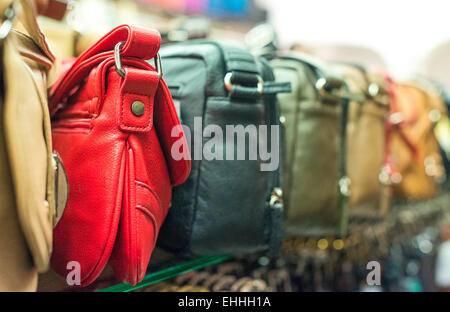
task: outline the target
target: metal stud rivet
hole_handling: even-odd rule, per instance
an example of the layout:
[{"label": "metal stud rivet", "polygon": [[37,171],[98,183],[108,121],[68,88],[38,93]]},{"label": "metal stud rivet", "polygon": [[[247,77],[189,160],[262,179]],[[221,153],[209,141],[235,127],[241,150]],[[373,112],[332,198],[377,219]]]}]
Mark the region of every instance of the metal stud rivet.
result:
[{"label": "metal stud rivet", "polygon": [[136,116],[139,117],[143,115],[145,111],[145,106],[142,102],[138,101],[134,101],[131,106],[132,113]]}]

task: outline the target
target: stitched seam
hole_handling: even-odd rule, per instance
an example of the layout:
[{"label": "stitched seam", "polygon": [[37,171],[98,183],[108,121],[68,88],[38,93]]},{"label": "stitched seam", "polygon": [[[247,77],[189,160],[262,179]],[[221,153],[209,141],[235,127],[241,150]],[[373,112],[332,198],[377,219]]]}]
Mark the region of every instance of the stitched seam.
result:
[{"label": "stitched seam", "polygon": [[136,185],[149,191],[155,198],[160,206],[162,206],[161,203],[159,196],[155,193],[152,189],[142,182],[136,181]]},{"label": "stitched seam", "polygon": [[153,224],[155,228],[155,235],[153,238],[153,244],[155,244],[157,239],[158,231],[158,222],[157,222],[155,217],[148,206],[144,205],[136,205],[136,209],[137,209],[147,216],[151,219]]}]

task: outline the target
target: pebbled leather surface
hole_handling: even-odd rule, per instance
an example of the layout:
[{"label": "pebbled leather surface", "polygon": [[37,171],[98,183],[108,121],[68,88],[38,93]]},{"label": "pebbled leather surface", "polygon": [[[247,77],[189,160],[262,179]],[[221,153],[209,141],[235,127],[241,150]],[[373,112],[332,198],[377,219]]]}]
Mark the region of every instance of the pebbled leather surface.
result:
[{"label": "pebbled leather surface", "polygon": [[[163,248],[186,255],[198,255],[251,252],[257,250],[267,249],[270,244],[275,250],[280,242],[275,238],[280,236],[281,227],[277,221],[272,222],[270,217],[276,217],[278,213],[270,213],[267,203],[272,188],[279,186],[278,180],[279,171],[269,172],[260,171],[261,160],[202,160],[192,160],[192,171],[186,183],[174,189],[172,206],[165,223],[162,228],[158,243]],[[244,50],[211,42],[193,42],[164,46],[161,51],[165,78],[175,100],[181,103],[181,122],[190,128],[194,137],[194,117],[201,117],[204,127],[214,124],[225,130],[225,125],[255,125],[270,124],[274,119],[278,123],[279,117],[274,109],[277,104],[275,96],[263,98],[256,94],[255,84],[257,80],[251,77],[258,74],[265,80],[274,80],[261,70],[259,66],[266,67],[266,71],[271,71],[267,64],[262,65]],[[224,85],[225,72],[236,70],[244,73],[246,86],[237,93],[229,94]],[[233,148],[236,152],[236,142],[222,142],[217,145],[225,156],[226,150]],[[203,146],[210,138],[203,138]],[[194,157],[196,152],[191,148],[191,153]],[[276,209],[282,211],[281,203]]]},{"label": "pebbled leather surface", "polygon": [[[167,213],[171,198],[171,186],[182,183],[189,174],[190,162],[173,160],[170,150],[176,139],[184,140],[184,135],[172,139],[169,129],[179,124],[171,97],[163,80],[159,81],[156,72],[144,59],[153,57],[159,47],[159,35],[152,31],[126,26],[119,26],[76,60],[72,66],[60,79],[54,91],[51,103],[54,147],[59,154],[67,171],[69,187],[68,205],[63,216],[54,231],[54,252],[52,258],[52,267],[64,277],[67,273],[66,265],[70,261],[78,261],[81,266],[81,285],[85,286],[95,281],[109,260],[119,280],[133,285],[143,279],[161,225]],[[122,60],[126,73],[122,79],[114,69],[114,61],[110,50],[117,41],[128,40],[122,51]],[[145,112],[140,118],[131,113],[130,106],[135,101],[144,102]]]}]

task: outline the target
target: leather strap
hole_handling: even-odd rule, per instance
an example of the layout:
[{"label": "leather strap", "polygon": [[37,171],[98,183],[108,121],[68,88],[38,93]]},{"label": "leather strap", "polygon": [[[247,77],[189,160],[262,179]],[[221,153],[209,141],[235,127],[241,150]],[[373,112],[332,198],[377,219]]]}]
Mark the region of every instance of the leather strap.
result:
[{"label": "leather strap", "polygon": [[[347,214],[348,202],[350,193],[344,193],[340,184],[346,181],[342,179],[349,179],[347,176],[347,156],[346,158],[347,150],[347,129],[349,106],[349,101],[345,99],[341,101],[342,105],[341,129],[340,162],[340,180],[338,184],[340,197],[339,200],[339,220],[338,229],[340,236],[344,236],[346,232],[347,226]],[[349,181],[350,185],[348,185],[349,189],[351,186],[351,181]]]},{"label": "leather strap", "polygon": [[299,61],[307,65],[314,70],[319,78],[324,78],[328,81],[341,81],[341,85],[343,83],[338,74],[337,74],[330,70],[328,66],[323,62],[310,56],[307,54],[296,51],[297,52],[290,51],[289,54],[281,54],[275,57],[278,58]]},{"label": "leather strap", "polygon": [[343,99],[352,101],[361,102],[365,101],[365,96],[360,94],[350,92],[345,86],[345,83],[342,78],[338,74],[331,70],[329,68],[325,63],[306,54],[299,52],[289,52],[289,54],[274,55],[272,58],[276,58],[300,62],[306,65],[314,71],[319,79],[323,79],[326,83],[321,90],[318,90],[321,100],[330,103],[339,103]]},{"label": "leather strap", "polygon": [[[154,99],[159,83],[159,78],[156,72],[144,69],[130,68],[125,68],[125,77],[121,86],[121,90],[120,94],[121,98],[119,116],[119,127],[122,131],[131,132],[148,132],[152,128],[153,122],[153,113]],[[139,103],[143,104],[144,110],[141,116],[134,115],[130,108],[134,103]]]},{"label": "leather strap", "polygon": [[263,95],[275,95],[279,93],[287,93],[291,92],[291,82],[275,82],[271,81],[269,82],[264,82],[262,86],[262,93],[258,91],[255,83],[255,87],[248,87],[240,85],[235,84],[232,88],[230,95],[233,98],[242,98],[251,100],[256,99]]},{"label": "leather strap", "polygon": [[249,74],[249,73],[255,75],[259,75],[259,72],[253,56],[249,53],[242,53],[242,49],[237,47],[226,45],[220,45],[221,50],[223,51],[223,55],[225,63],[226,72],[241,72]]},{"label": "leather strap", "polygon": [[[377,84],[379,90],[376,95],[373,95],[369,93],[369,89],[367,87],[363,92],[364,96],[360,101],[361,103],[365,101],[366,99],[370,99],[376,104],[383,107],[388,107],[389,103],[389,101],[385,100],[388,94],[387,90],[381,85]],[[369,87],[372,83],[371,79],[369,78],[369,74],[365,67],[361,65],[349,62],[346,62],[342,61],[337,63],[345,64],[349,65],[356,69],[360,71],[362,75],[367,86]]]},{"label": "leather strap", "polygon": [[274,256],[278,255],[284,234],[283,229],[283,212],[284,210],[283,203],[277,201],[271,208],[269,203],[267,202],[266,210],[268,213],[268,227],[267,225],[268,233],[268,245],[269,249],[268,252],[268,256]]},{"label": "leather strap", "polygon": [[288,93],[292,92],[291,82],[283,82],[267,81],[269,82],[264,82],[263,87],[263,94],[266,95],[273,95],[281,93]]},{"label": "leather strap", "polygon": [[130,58],[148,60],[156,56],[160,46],[161,40],[160,34],[156,31],[127,25],[123,25],[115,28],[100,39],[97,43],[80,55],[62,79],[56,82],[52,91],[52,96],[49,105],[51,116],[58,110],[64,106],[64,97],[75,87],[80,84],[89,72],[98,64],[106,60],[114,59],[114,48],[117,43],[123,41],[125,42],[121,51],[121,59]]},{"label": "leather strap", "polygon": [[[242,98],[252,100],[256,99],[263,95],[274,95],[280,93],[287,93],[291,92],[291,86],[289,82],[284,82],[280,83],[275,81],[265,82],[263,81],[261,86],[257,85],[261,83],[261,78],[254,56],[249,53],[243,53],[241,48],[225,45],[220,45],[220,48],[223,52],[225,64],[225,72],[232,73],[230,81],[232,85],[230,93],[230,97],[235,98]],[[257,89],[262,86],[262,90]]]}]

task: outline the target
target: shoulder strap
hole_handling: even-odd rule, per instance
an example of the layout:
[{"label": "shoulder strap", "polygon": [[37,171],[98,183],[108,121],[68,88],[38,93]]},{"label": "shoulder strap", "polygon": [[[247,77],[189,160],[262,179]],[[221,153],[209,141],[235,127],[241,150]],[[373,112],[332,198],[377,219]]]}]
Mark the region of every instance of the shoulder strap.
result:
[{"label": "shoulder strap", "polygon": [[315,72],[318,78],[316,82],[315,87],[323,101],[329,102],[338,103],[343,99],[359,102],[364,101],[364,96],[355,93],[351,93],[346,86],[344,81],[339,74],[334,71],[323,61],[306,54],[299,52],[290,52],[287,54],[279,54],[276,58],[295,61],[305,64]]},{"label": "shoulder strap", "polygon": [[255,57],[247,51],[239,47],[236,47],[223,44],[218,44],[223,53],[225,69],[226,74],[224,78],[225,86],[230,93],[230,97],[254,99],[262,95],[274,95],[274,94],[291,92],[291,84],[287,82],[264,81],[260,74],[257,66]]},{"label": "shoulder strap", "polygon": [[333,71],[321,60],[313,57],[305,53],[299,52],[294,52],[290,51],[290,52],[285,54],[281,54],[277,56],[278,58],[289,59],[299,61],[307,65],[315,71],[319,78],[324,78],[328,80],[341,80],[339,75]]},{"label": "shoulder strap", "polygon": [[154,58],[159,50],[161,39],[160,34],[156,31],[127,25],[123,25],[115,28],[108,33],[95,44],[78,57],[64,76],[54,84],[52,95],[49,105],[50,112],[53,117],[57,110],[64,106],[64,98],[75,87],[81,82],[90,71],[93,68],[101,62],[110,59],[114,59],[114,47],[120,42],[124,42],[120,54],[122,58],[136,58],[146,60]]},{"label": "shoulder strap", "polygon": [[242,72],[250,74],[258,75],[259,74],[257,66],[255,62],[255,58],[248,52],[242,48],[223,44],[220,44],[221,50],[222,48],[225,63],[225,67],[227,72]]},{"label": "shoulder strap", "polygon": [[349,110],[348,108],[349,104],[348,100],[343,99],[341,102],[342,109],[341,122],[341,131],[340,158],[339,179],[338,183],[339,193],[339,214],[340,214],[338,227],[339,235],[344,236],[347,230],[347,217],[348,203],[349,197],[351,193],[351,181],[347,174],[347,130],[348,116]]}]

